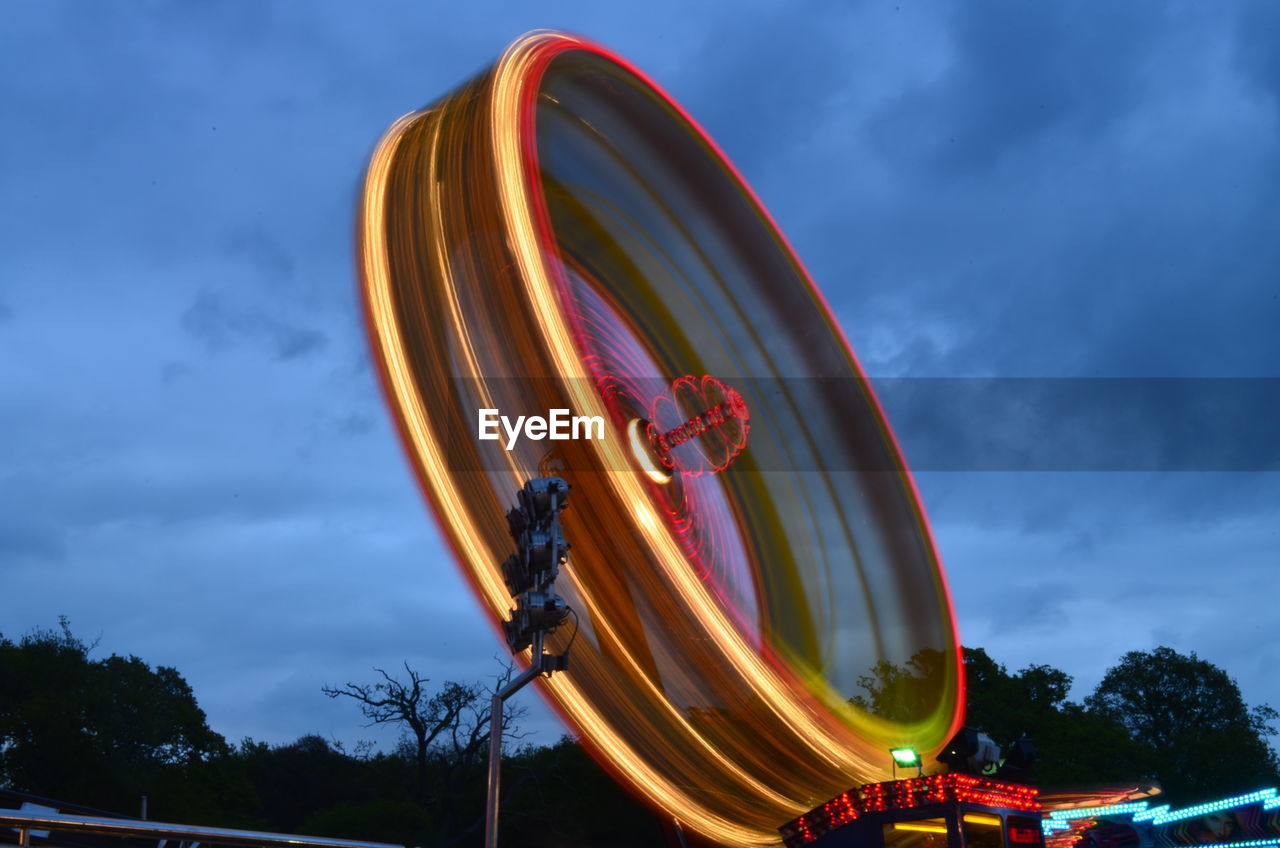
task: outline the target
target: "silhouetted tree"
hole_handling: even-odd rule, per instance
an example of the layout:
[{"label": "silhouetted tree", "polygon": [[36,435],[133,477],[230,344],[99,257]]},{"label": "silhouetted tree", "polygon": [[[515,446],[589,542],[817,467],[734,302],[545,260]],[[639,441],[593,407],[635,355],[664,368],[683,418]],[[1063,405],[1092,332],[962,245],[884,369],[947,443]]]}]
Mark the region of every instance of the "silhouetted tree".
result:
[{"label": "silhouetted tree", "polygon": [[[356,701],[370,724],[398,724],[404,733],[401,748],[415,765],[418,801],[431,813],[437,823],[442,844],[449,844],[476,832],[483,821],[483,768],[487,762],[490,696],[509,681],[514,670],[508,664],[497,677],[491,689],[479,683],[465,684],[447,680],[435,693],[427,689],[428,680],[405,663],[406,678],[402,680],[376,668],[383,680],[369,684],[347,683],[340,687],[323,687],[324,694],[332,698],[347,697]],[[517,740],[523,737],[515,723],[526,714],[525,708],[508,700],[503,711],[504,739]]]},{"label": "silhouetted tree", "polygon": [[[1032,773],[1042,785],[1050,786],[1127,780],[1146,776],[1150,770],[1149,748],[1132,740],[1116,720],[1092,713],[1068,699],[1073,679],[1067,673],[1047,665],[1032,665],[1012,674],[980,648],[964,648],[963,653],[967,687],[964,723],[980,728],[1004,746],[1026,733],[1035,741],[1040,758]],[[945,656],[937,650],[922,650],[903,665],[881,662],[859,680],[863,693],[851,699],[852,704],[897,722],[922,715],[934,705],[941,683]]]},{"label": "silhouetted tree", "polygon": [[1128,737],[1122,725],[1110,717],[1099,715],[1068,699],[1073,681],[1069,674],[1047,665],[1031,665],[1013,674],[981,649],[965,648],[964,653],[968,695],[965,722],[985,730],[1001,743],[1009,743],[1024,733],[1034,739],[1040,758],[1033,771],[1039,781],[1046,786],[1115,782],[1144,778],[1150,771],[1150,749]]},{"label": "silhouetted tree", "polygon": [[1188,656],[1162,646],[1148,652],[1135,651],[1125,654],[1118,665],[1110,669],[1086,703],[1089,710],[1123,726],[1131,739],[1150,748],[1152,772],[1173,799],[1187,803],[1275,784],[1280,778],[1276,754],[1266,739],[1276,733],[1277,712],[1266,704],[1250,709],[1245,703],[1235,681],[1223,670],[1192,653]]},{"label": "silhouetted tree", "polygon": [[437,826],[431,815],[417,803],[403,798],[377,798],[358,804],[344,802],[311,815],[296,830],[300,833],[336,838],[383,842],[395,845],[409,845],[422,846],[432,844]]},{"label": "silhouetted tree", "polygon": [[299,832],[303,823],[316,813],[343,804],[361,804],[374,800],[378,795],[363,764],[318,735],[307,734],[290,743],[275,746],[248,740],[242,743],[236,755],[242,771],[254,787],[256,799],[253,812],[265,830]]},{"label": "silhouetted tree", "polygon": [[858,685],[864,692],[849,699],[851,703],[877,716],[897,722],[909,723],[924,720],[935,708],[944,684],[948,657],[944,652],[932,649],[922,649],[900,665],[881,660],[866,674],[859,677]]},{"label": "silhouetted tree", "polygon": [[512,788],[502,807],[502,844],[522,848],[564,848],[568,846],[610,846],[614,848],[647,848],[664,844],[662,829],[654,812],[633,797],[593,760],[581,744],[566,736],[553,746],[525,748],[508,759],[505,771]]},{"label": "silhouetted tree", "polygon": [[128,813],[137,812],[140,795],[149,795],[153,814],[205,818],[223,790],[216,787],[215,761],[230,752],[224,738],[210,730],[189,685],[175,669],[163,666],[153,668],[138,658],[115,656],[93,661],[88,657],[94,646],[74,637],[64,617],[58,630],[36,630],[15,642],[0,636],[0,782],[20,790]]}]

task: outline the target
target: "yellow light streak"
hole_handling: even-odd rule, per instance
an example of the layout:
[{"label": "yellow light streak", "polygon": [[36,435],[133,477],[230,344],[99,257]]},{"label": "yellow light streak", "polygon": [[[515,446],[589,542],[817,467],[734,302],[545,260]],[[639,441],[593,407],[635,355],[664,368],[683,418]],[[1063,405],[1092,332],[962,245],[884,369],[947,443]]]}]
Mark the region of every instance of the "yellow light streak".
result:
[{"label": "yellow light streak", "polygon": [[[546,449],[527,444],[509,451],[473,437],[477,407],[530,411],[561,408],[613,421],[569,320],[563,267],[553,245],[535,162],[534,107],[546,67],[563,56],[602,56],[598,49],[574,37],[544,31],[515,41],[493,69],[430,109],[404,116],[389,129],[370,159],[358,232],[364,303],[374,354],[410,460],[447,539],[492,618],[505,619],[510,603],[499,565],[511,547],[503,515],[525,479],[538,473]],[[778,825],[855,783],[885,778],[884,748],[907,740],[923,754],[941,748],[958,720],[958,681],[953,642],[936,708],[912,723],[894,722],[853,708],[819,669],[792,665],[784,646],[770,652],[768,634],[747,633],[714,583],[691,561],[688,541],[677,533],[655,491],[680,492],[681,482],[646,464],[637,420],[606,429],[605,438],[565,446],[574,507],[565,518],[575,554],[564,576],[594,636],[575,642],[572,672],[542,681],[557,705],[613,770],[640,794],[691,828],[725,845],[775,846]],[[897,624],[917,627],[931,615],[925,609]],[[758,481],[748,495],[765,503],[770,489]],[[541,96],[558,108],[572,108],[572,97]],[[925,574],[930,586],[945,587],[939,574]],[[814,567],[828,583],[831,564]],[[757,567],[771,567],[765,551]]]}]

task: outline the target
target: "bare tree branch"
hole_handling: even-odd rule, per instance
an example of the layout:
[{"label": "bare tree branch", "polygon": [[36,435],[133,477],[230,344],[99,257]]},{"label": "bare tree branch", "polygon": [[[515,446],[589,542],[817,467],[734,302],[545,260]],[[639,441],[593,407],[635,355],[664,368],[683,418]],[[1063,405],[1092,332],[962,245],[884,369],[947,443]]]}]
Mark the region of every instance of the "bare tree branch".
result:
[{"label": "bare tree branch", "polygon": [[[486,765],[490,731],[490,697],[508,683],[516,673],[513,665],[503,662],[490,688],[481,683],[446,682],[429,694],[429,680],[404,663],[405,677],[396,677],[381,668],[374,668],[382,680],[367,684],[348,682],[341,686],[322,686],[322,693],[331,698],[345,697],[356,701],[368,724],[400,725],[414,761],[419,797],[423,804],[436,811],[443,843],[475,831],[475,821],[471,821],[457,834],[452,833],[454,820],[468,813],[458,805],[474,775]],[[520,740],[526,736],[517,723],[528,714],[524,706],[506,702],[501,717],[504,740]]]}]

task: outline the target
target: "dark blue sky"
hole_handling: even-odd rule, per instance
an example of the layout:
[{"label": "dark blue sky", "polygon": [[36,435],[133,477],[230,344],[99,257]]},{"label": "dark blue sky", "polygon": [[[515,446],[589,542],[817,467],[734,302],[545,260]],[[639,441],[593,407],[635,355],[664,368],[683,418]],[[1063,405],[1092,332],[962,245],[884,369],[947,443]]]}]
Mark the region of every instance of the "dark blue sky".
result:
[{"label": "dark blue sky", "polygon": [[[377,393],[359,322],[352,259],[353,211],[366,157],[387,124],[471,76],[525,29],[572,29],[611,46],[649,72],[707,127],[758,190],[824,290],[871,375],[881,378],[1280,378],[1280,6],[1273,3],[964,2],[936,3],[511,4],[355,3],[99,4],[7,3],[0,41],[0,631],[12,637],[64,615],[100,648],[180,668],[221,733],[283,742],[311,730],[349,740],[365,736],[350,705],[326,701],[319,689],[407,659],[436,679],[476,679],[502,648],[460,582],[406,467]],[[1116,470],[1087,461],[1077,471],[930,471],[919,476],[955,596],[964,640],[1014,667],[1043,661],[1074,674],[1082,698],[1124,651],[1166,644],[1224,666],[1250,701],[1280,705],[1280,473]],[[965,435],[1034,446],[1040,436],[1014,414],[931,416],[889,392],[909,459]],[[1175,459],[1205,440],[1164,400],[1137,415]],[[1084,453],[1114,442],[1105,422],[1079,431]],[[1248,419],[1265,444],[1276,422],[1255,414]],[[539,742],[554,740],[553,720],[538,710]]]}]

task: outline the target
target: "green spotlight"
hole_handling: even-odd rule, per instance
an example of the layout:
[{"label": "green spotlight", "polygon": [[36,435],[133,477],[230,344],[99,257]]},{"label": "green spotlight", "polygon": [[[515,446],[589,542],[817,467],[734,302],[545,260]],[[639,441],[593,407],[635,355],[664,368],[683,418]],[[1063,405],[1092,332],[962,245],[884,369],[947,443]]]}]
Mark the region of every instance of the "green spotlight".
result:
[{"label": "green spotlight", "polygon": [[922,762],[919,754],[915,749],[906,747],[890,748],[890,754],[893,760],[895,779],[898,768],[916,768],[918,776],[922,771]]}]

